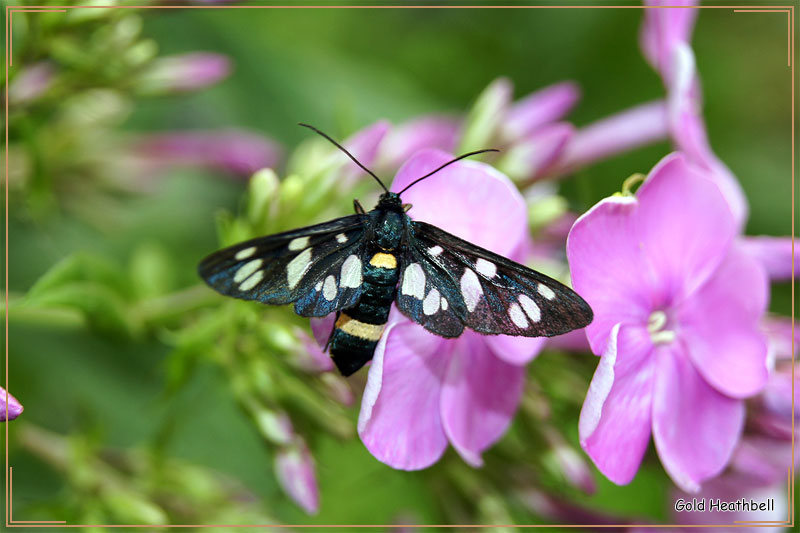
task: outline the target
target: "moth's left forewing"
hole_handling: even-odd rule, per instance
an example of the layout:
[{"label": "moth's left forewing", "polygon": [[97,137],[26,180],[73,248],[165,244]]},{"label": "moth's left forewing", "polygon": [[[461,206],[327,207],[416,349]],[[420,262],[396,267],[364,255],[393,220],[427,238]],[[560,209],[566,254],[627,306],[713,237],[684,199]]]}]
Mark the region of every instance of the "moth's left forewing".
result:
[{"label": "moth's left forewing", "polygon": [[362,215],[353,215],[328,222],[291,231],[250,240],[216,252],[203,260],[198,267],[199,274],[211,287],[223,294],[246,300],[256,300],[269,304],[285,304],[294,302],[296,311],[303,316],[321,316],[354,304],[361,295],[361,271],[360,256],[363,246],[366,217]]},{"label": "moth's left forewing", "polygon": [[[427,269],[437,271],[442,274],[431,276],[431,281],[449,280],[447,287],[453,294],[450,299],[460,301],[463,305],[458,316],[464,326],[484,334],[502,334],[522,336],[556,336],[588,325],[592,319],[592,312],[587,303],[568,287],[549,277],[463,240],[436,227],[422,222],[413,222],[414,236],[413,243],[418,255],[424,256]],[[411,318],[421,323],[414,314],[404,311]]]}]

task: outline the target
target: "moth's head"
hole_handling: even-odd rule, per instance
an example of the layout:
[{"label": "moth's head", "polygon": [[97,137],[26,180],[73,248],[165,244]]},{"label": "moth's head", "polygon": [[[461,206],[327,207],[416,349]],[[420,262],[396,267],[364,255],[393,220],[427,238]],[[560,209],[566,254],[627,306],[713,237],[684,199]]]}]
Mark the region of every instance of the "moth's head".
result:
[{"label": "moth's head", "polygon": [[379,201],[377,207],[380,208],[395,211],[403,211],[402,202],[398,193],[390,192],[385,192],[380,196]]}]

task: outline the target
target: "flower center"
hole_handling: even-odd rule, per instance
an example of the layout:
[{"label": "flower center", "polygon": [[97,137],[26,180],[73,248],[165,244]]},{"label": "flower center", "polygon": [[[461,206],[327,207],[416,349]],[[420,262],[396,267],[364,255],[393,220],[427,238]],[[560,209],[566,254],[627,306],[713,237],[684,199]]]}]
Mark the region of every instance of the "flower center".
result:
[{"label": "flower center", "polygon": [[665,312],[660,310],[656,310],[649,316],[647,328],[650,335],[651,339],[654,344],[664,344],[669,343],[675,340],[676,336],[675,332],[664,327],[667,325],[667,316]]}]

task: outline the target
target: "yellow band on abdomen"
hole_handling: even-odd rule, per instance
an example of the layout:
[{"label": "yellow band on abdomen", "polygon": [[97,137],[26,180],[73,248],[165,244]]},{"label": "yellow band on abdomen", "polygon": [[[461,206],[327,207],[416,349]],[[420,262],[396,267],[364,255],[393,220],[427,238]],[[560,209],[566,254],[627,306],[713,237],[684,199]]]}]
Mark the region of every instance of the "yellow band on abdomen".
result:
[{"label": "yellow band on abdomen", "polygon": [[342,312],[336,322],[335,327],[343,332],[361,339],[372,341],[376,341],[380,339],[384,329],[384,325],[377,325],[365,323],[352,318]]}]

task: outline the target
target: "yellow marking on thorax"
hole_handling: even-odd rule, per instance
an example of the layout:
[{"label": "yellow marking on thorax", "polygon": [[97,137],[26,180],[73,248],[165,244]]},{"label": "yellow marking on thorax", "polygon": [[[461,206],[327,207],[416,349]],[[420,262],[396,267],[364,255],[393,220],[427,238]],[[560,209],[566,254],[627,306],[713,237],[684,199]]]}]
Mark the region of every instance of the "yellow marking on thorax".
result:
[{"label": "yellow marking on thorax", "polygon": [[343,332],[359,338],[370,341],[378,341],[382,335],[385,325],[377,325],[364,323],[350,317],[342,312],[336,322],[335,327]]},{"label": "yellow marking on thorax", "polygon": [[370,263],[373,266],[388,269],[395,269],[397,266],[397,261],[395,256],[391,254],[386,253],[378,252],[371,258]]}]

